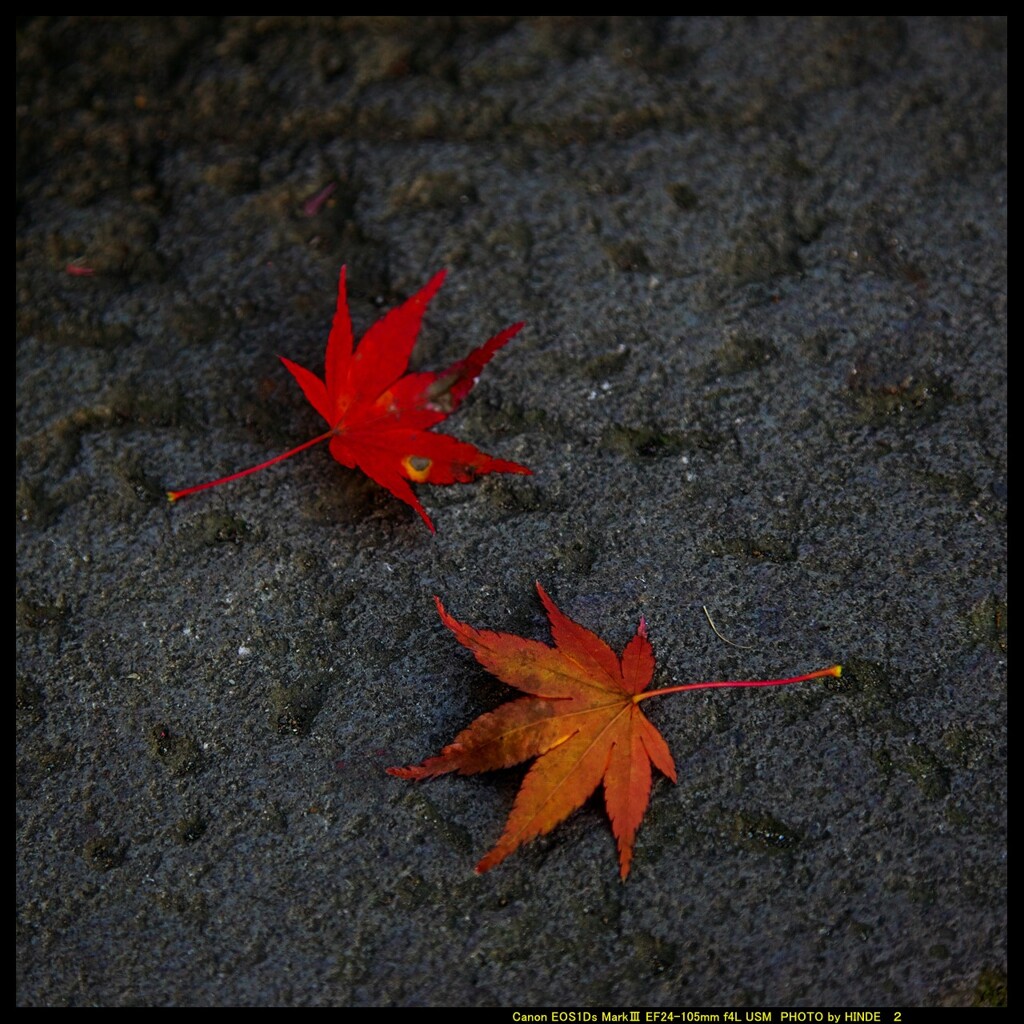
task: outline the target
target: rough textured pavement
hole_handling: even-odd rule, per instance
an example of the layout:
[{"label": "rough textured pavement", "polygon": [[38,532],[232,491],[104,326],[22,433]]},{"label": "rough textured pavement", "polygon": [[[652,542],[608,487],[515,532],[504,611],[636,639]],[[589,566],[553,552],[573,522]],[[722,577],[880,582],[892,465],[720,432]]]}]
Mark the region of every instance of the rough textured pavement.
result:
[{"label": "rough textured pavement", "polygon": [[[496,19],[20,19],[17,34],[17,998],[20,1005],[500,1004],[577,1006],[960,1005],[1005,1003],[1006,21],[998,19]],[[794,674],[842,661],[844,677],[780,690],[705,691],[665,698],[646,708],[676,755],[679,785],[657,780],[625,885],[599,798],[483,877],[472,866],[499,836],[524,770],[414,784],[385,775],[385,766],[418,762],[508,695],[440,625],[432,594],[463,621],[548,640],[536,579],[568,613],[621,649],[644,614],[658,659],[657,684]],[[446,429],[535,473],[417,491],[439,529],[432,537],[413,511],[318,448],[263,473],[169,507],[162,493],[270,458],[322,429],[277,355],[320,369],[340,264],[347,263],[357,333],[446,265],[450,277],[429,310],[413,366],[438,369],[516,319],[529,326],[498,355]]]}]

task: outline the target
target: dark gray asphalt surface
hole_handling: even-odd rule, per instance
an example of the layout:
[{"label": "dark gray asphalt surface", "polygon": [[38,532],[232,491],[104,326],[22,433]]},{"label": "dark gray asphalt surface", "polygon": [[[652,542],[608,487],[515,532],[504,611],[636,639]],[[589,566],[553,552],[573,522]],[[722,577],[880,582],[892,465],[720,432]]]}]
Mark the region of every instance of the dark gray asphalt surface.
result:
[{"label": "dark gray asphalt surface", "polygon": [[[994,19],[36,19],[18,22],[17,405],[17,999],[20,1005],[504,1004],[573,1006],[962,1005],[1005,1003],[1006,21]],[[464,621],[548,640],[536,579],[566,611],[620,649],[644,614],[658,659],[657,684],[794,674],[842,661],[845,677],[782,690],[707,691],[654,701],[648,712],[676,755],[679,785],[657,780],[626,885],[599,800],[483,877],[471,868],[499,836],[523,770],[414,785],[385,775],[385,766],[418,762],[508,695],[439,624],[432,594]],[[431,537],[414,512],[319,450],[171,508],[162,493],[255,463],[320,432],[319,420],[275,357],[320,369],[340,264],[347,263],[357,333],[447,265],[450,277],[429,311],[413,366],[438,369],[516,319],[529,325],[494,361],[447,429],[536,473],[418,491],[439,532]],[[337,190],[312,216],[303,204],[331,182]]]}]

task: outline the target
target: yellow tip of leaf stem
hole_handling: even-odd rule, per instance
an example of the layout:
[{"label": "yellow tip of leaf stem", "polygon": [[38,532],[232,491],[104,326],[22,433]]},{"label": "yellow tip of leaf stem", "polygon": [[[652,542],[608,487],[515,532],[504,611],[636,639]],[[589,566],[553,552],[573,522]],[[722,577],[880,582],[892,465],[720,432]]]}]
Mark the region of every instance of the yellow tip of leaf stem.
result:
[{"label": "yellow tip of leaf stem", "polygon": [[166,493],[169,503],[174,503],[180,497],[180,492],[168,491]]},{"label": "yellow tip of leaf stem", "polygon": [[842,665],[833,665],[830,671],[830,674],[837,678],[841,677],[842,673]]}]

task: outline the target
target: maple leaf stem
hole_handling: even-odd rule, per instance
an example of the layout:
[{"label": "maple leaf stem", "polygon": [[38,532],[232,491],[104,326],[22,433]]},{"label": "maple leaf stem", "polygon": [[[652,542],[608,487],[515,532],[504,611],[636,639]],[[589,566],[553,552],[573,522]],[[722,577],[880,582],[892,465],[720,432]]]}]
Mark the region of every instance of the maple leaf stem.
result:
[{"label": "maple leaf stem", "polygon": [[823,677],[829,676],[837,678],[841,676],[842,669],[840,665],[835,665],[807,674],[789,678],[763,681],[725,681],[707,682],[681,685],[640,693],[633,696],[633,701],[637,703],[650,697],[686,691],[710,688],[729,688],[775,686],[792,684]]},{"label": "maple leaf stem", "polygon": [[337,431],[331,430],[294,448],[259,464],[238,472],[210,481],[181,490],[167,492],[168,500],[172,503],[190,494],[238,479],[269,467],[322,442],[333,436]]}]

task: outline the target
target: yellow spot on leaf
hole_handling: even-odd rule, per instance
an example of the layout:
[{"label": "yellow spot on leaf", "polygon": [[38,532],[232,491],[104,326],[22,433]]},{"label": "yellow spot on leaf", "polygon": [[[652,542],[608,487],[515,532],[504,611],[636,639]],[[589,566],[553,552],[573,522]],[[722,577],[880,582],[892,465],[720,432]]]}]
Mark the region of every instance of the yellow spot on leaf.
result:
[{"label": "yellow spot on leaf", "polygon": [[432,460],[426,457],[413,455],[414,456],[407,456],[401,461],[408,478],[416,482],[424,482],[428,477],[432,464]]}]

